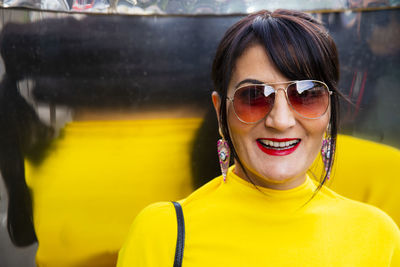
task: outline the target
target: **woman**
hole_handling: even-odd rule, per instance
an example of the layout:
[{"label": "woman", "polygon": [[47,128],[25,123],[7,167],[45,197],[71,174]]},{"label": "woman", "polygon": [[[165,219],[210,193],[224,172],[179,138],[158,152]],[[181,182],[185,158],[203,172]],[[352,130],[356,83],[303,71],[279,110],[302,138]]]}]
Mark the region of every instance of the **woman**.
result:
[{"label": "woman", "polygon": [[[400,231],[391,218],[377,208],[344,198],[323,186],[329,175],[332,167],[337,129],[338,92],[336,87],[339,76],[338,58],[334,42],[320,23],[306,14],[294,11],[278,10],[274,12],[262,11],[249,15],[228,29],[219,46],[214,60],[212,76],[215,90],[212,94],[212,100],[217,114],[222,139],[217,143],[222,174],[178,203],[159,203],[149,206],[140,213],[133,224],[129,237],[119,254],[119,266],[179,266],[183,262],[183,266],[400,266]],[[324,160],[326,172],[317,186],[306,173],[320,150]],[[227,170],[230,153],[233,157],[235,165]]]}]

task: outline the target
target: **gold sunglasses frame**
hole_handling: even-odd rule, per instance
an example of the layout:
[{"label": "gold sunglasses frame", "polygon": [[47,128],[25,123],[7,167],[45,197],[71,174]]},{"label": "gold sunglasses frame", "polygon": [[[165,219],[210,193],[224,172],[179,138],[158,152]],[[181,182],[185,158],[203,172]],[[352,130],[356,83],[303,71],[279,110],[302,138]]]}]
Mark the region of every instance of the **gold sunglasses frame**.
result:
[{"label": "gold sunglasses frame", "polygon": [[[261,121],[266,118],[272,109],[273,105],[271,109],[266,115],[257,121],[253,122],[247,122],[241,119],[236,112],[234,104],[234,97],[237,91],[245,87],[246,87],[254,85],[260,86],[259,85],[267,86],[271,87],[274,91],[276,98],[277,91],[282,90],[285,92],[285,96],[288,103],[292,110],[301,117],[307,119],[311,119],[313,120],[318,119],[325,115],[330,105],[331,101],[330,96],[334,93],[329,88],[326,83],[323,82],[318,80],[298,80],[294,81],[281,82],[269,83],[259,83],[249,84],[243,85],[235,89],[233,93],[233,97],[228,97],[227,95],[227,100],[231,101],[232,103],[234,112],[237,118],[242,122],[246,124],[255,124]],[[301,114],[294,108],[289,100],[287,92],[288,87],[294,84],[298,83],[299,82],[316,82],[321,84],[324,85],[329,94],[328,100],[328,104],[324,112],[319,116],[314,118],[310,118],[305,116]],[[287,84],[286,88],[280,88],[276,89],[272,86],[270,85],[278,85],[280,84]],[[275,103],[275,98],[274,100],[274,105]]]}]

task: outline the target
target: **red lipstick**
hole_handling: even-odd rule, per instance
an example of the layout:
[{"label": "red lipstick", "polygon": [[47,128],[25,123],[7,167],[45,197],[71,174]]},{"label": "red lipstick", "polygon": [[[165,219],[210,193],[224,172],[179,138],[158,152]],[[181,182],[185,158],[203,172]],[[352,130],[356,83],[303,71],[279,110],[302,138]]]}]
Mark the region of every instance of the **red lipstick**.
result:
[{"label": "red lipstick", "polygon": [[[298,147],[301,141],[301,139],[291,138],[285,138],[281,139],[273,138],[260,138],[262,139],[257,139],[257,144],[260,149],[260,150],[269,155],[276,156],[283,156],[288,155],[294,152]],[[281,145],[284,141],[286,143],[281,146]]]}]

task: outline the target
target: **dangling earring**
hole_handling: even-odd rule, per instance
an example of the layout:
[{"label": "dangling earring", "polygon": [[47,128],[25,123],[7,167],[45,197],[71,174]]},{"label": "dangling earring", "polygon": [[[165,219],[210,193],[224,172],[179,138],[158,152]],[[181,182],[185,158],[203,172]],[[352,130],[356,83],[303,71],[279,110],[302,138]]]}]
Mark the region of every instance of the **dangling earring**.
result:
[{"label": "dangling earring", "polygon": [[327,179],[329,180],[331,172],[331,170],[329,167],[331,157],[334,155],[334,149],[332,145],[332,140],[330,136],[328,136],[323,139],[321,150],[322,159],[324,164],[325,170],[326,173],[327,171]]},{"label": "dangling earring", "polygon": [[217,146],[219,161],[223,178],[224,182],[226,181],[226,178],[229,166],[230,158],[230,149],[227,141],[223,138],[222,138],[217,141]]}]

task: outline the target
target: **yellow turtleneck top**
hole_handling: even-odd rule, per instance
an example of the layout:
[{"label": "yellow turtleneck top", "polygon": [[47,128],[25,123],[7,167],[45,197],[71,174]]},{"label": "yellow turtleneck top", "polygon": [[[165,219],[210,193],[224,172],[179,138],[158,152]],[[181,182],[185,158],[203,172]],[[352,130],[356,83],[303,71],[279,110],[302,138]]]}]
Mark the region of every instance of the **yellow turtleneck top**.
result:
[{"label": "yellow turtleneck top", "polygon": [[[288,190],[275,190],[255,187],[233,173],[233,166],[229,171],[226,183],[219,176],[193,193],[184,200],[179,201],[182,206],[185,220],[185,243],[183,259],[183,267],[200,266],[227,266],[231,267],[240,266],[353,266],[400,266],[400,233],[398,227],[389,216],[375,207],[345,198],[324,187],[308,202],[317,187],[309,177],[301,186]],[[118,267],[143,266],[150,267],[173,266],[177,235],[177,222],[174,208],[171,202],[161,202],[149,206],[139,213],[132,226],[127,240],[119,253]]]}]

